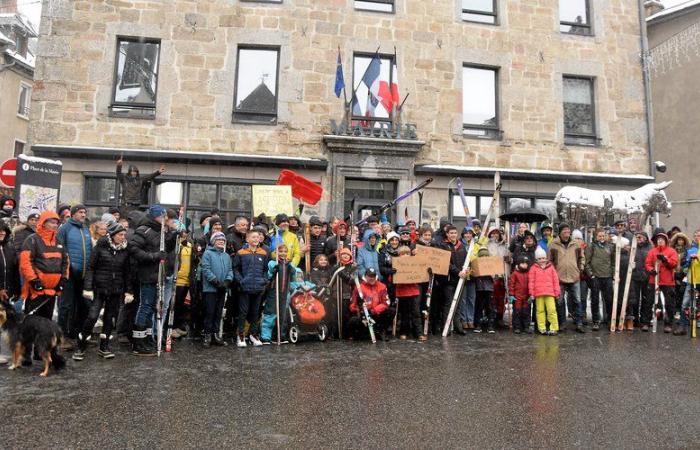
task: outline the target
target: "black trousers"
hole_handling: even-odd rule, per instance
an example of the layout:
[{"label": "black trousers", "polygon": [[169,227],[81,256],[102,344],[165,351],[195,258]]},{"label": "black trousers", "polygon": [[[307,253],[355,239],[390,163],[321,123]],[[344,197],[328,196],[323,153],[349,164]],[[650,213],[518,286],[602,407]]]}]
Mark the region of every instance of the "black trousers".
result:
[{"label": "black trousers", "polygon": [[135,321],[137,311],[138,311],[140,303],[140,287],[137,282],[132,288],[134,293],[134,300],[130,303],[125,303],[123,296],[120,300],[120,308],[117,320],[117,335],[124,336],[131,338]]},{"label": "black trousers", "polygon": [[242,293],[239,299],[238,324],[238,333],[243,335],[246,321],[250,324],[249,333],[251,335],[257,336],[259,328],[260,311],[264,295],[264,292],[257,293]]},{"label": "black trousers", "polygon": [[400,335],[407,335],[410,333],[414,338],[418,338],[421,334],[421,297],[419,294],[418,296],[397,298],[399,309],[400,331]]},{"label": "black trousers", "polygon": [[648,324],[639,318],[644,305],[650,303],[648,296],[654,293],[649,290],[649,285],[647,280],[638,281],[634,280],[631,280],[626,314],[628,318],[632,318],[636,324],[643,322]]},{"label": "black trousers", "polygon": [[190,314],[189,308],[185,301],[189,290],[189,286],[176,286],[175,293],[174,315],[173,328],[183,330],[187,329],[187,318]]},{"label": "black trousers", "polygon": [[208,334],[218,334],[219,330],[219,325],[221,321],[223,312],[224,303],[226,295],[224,289],[216,292],[208,292],[204,293],[204,301],[206,310],[204,324],[204,331]]},{"label": "black trousers", "polygon": [[[457,286],[447,283],[441,288],[442,295],[441,310],[441,314],[439,322],[439,332],[441,333],[446,324],[451,306],[455,291]],[[453,315],[452,322],[449,326],[449,331],[452,332],[452,326],[458,327],[462,326],[459,316],[459,312],[461,299],[461,295],[459,301],[458,301]]]},{"label": "black trousers", "polygon": [[492,291],[477,291],[476,294],[475,310],[474,321],[475,327],[482,326],[486,326],[490,328],[494,327],[496,316],[496,312],[491,303]]},{"label": "black trousers", "polygon": [[83,325],[81,331],[84,337],[91,335],[96,322],[98,320],[100,311],[104,307],[102,332],[108,340],[114,328],[119,311],[120,302],[123,298],[123,294],[96,294],[94,300],[90,304],[88,316]]},{"label": "black trousers", "polygon": [[[664,316],[663,320],[665,325],[671,325],[673,322],[676,309],[675,306],[675,286],[660,286],[660,291],[663,295],[664,300],[663,304],[664,308]],[[655,297],[654,285],[649,283],[648,288],[649,292],[648,296],[647,303],[643,305],[642,318],[642,322],[650,325],[653,318],[653,310]]]},{"label": "black trousers", "polygon": [[513,314],[513,330],[517,329],[523,332],[528,331],[532,316],[530,304],[526,300],[521,308],[514,307]]},{"label": "black trousers", "polygon": [[[362,313],[358,315],[355,314],[350,317],[348,322],[349,332],[354,339],[361,339],[369,337],[369,330],[367,326],[365,326],[363,322],[364,318],[364,314]],[[375,321],[374,328],[375,334],[379,334],[381,330],[386,330],[391,323],[393,317],[387,311],[383,314],[374,316],[370,315]]]}]

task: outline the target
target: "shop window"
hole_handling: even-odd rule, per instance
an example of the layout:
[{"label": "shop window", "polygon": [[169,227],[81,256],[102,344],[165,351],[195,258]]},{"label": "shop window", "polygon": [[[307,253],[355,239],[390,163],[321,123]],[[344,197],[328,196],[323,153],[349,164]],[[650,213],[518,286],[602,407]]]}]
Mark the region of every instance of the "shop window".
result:
[{"label": "shop window", "polygon": [[551,199],[535,199],[535,208],[548,216],[550,221],[554,221],[557,217],[556,204],[555,200]]},{"label": "shop window", "polygon": [[109,113],[114,116],[150,119],[155,118],[158,76],[160,41],[151,39],[139,38],[118,38],[113,87],[113,95]]},{"label": "shop window", "polygon": [[116,192],[117,185],[116,178],[100,177],[85,177],[84,196],[84,202],[86,206],[116,206],[117,203],[116,198],[117,190]]},{"label": "shop window", "polygon": [[[392,85],[392,67],[394,55],[366,54],[355,53],[353,60],[353,86],[358,87],[352,100],[352,118],[357,121],[364,122],[367,118],[371,118],[377,121],[382,121],[386,122],[390,121],[390,113],[376,95],[381,84]],[[368,86],[375,86],[374,95]]]},{"label": "shop window", "polygon": [[220,210],[232,210],[238,213],[246,213],[252,210],[252,188],[248,185],[221,185],[220,204]]},{"label": "shop window", "polygon": [[596,145],[598,141],[596,133],[595,120],[594,79],[585,77],[575,77],[565,76],[563,79],[563,102],[565,137],[565,143],[575,145]]},{"label": "shop window", "polygon": [[589,0],[559,0],[560,27],[560,31],[567,34],[588,35],[592,35],[592,29],[590,21],[590,7]]},{"label": "shop window", "polygon": [[25,143],[21,141],[17,140],[15,140],[14,149],[14,157],[16,157],[19,155],[24,153]]},{"label": "shop window", "polygon": [[360,10],[393,13],[394,11],[394,0],[355,0],[354,5],[355,9]]},{"label": "shop window", "polygon": [[[459,195],[452,195],[452,218],[465,218],[465,213],[464,208]],[[465,196],[469,213],[472,218],[476,209],[477,196]]]},{"label": "shop window", "polygon": [[18,101],[17,115],[25,119],[29,119],[29,110],[31,98],[31,86],[24,83],[20,83],[20,88],[19,92]]},{"label": "shop window", "polygon": [[237,61],[233,121],[266,124],[277,124],[277,115],[279,48],[239,47]]},{"label": "shop window", "polygon": [[183,202],[183,193],[184,187],[182,182],[165,182],[156,185],[156,203],[163,205],[181,206]]},{"label": "shop window", "polygon": [[188,201],[189,205],[203,207],[217,207],[217,185],[215,184],[191,183],[189,189],[189,199]]},{"label": "shop window", "polygon": [[497,8],[496,4],[497,0],[462,0],[462,20],[470,22],[474,22],[488,24],[497,24]]},{"label": "shop window", "polygon": [[501,133],[499,129],[498,106],[498,88],[497,84],[498,76],[498,69],[494,68],[471,66],[463,66],[463,134],[469,137],[491,139],[500,139]]}]

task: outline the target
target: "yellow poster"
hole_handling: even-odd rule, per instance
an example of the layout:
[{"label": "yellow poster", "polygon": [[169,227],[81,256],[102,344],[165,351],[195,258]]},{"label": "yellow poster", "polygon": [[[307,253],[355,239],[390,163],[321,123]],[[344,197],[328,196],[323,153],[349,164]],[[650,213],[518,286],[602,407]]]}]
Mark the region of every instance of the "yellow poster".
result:
[{"label": "yellow poster", "polygon": [[265,185],[252,185],[253,212],[255,217],[262,213],[273,218],[278,214],[283,213],[289,216],[294,215],[294,208],[292,198],[291,186]]}]

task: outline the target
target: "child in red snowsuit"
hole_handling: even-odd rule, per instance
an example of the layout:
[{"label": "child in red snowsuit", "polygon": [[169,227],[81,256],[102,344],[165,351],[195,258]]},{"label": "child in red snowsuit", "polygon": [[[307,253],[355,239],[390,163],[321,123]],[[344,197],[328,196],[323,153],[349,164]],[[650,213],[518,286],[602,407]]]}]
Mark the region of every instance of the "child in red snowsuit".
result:
[{"label": "child in red snowsuit", "polygon": [[521,255],[516,262],[516,268],[510,275],[508,290],[509,296],[509,301],[513,307],[513,330],[515,334],[519,334],[523,332],[531,333],[529,327],[531,316],[531,308],[529,300],[528,279],[528,274],[530,263],[528,255]]},{"label": "child in red snowsuit", "polygon": [[353,291],[349,308],[351,314],[349,326],[352,337],[358,338],[365,333],[366,327],[365,319],[363,309],[363,299],[370,316],[375,322],[375,331],[377,329],[380,341],[385,339],[384,333],[390,322],[388,313],[389,305],[389,299],[386,286],[381,282],[377,280],[377,274],[374,268],[368,268],[363,279],[360,283],[360,289],[362,289],[362,299],[358,292],[356,287]]},{"label": "child in red snowsuit", "polygon": [[[675,312],[675,282],[674,273],[675,269],[678,264],[678,255],[675,249],[668,246],[668,237],[662,229],[657,229],[654,233],[653,242],[655,247],[650,250],[645,261],[645,269],[650,274],[649,279],[650,291],[653,293],[649,297],[653,299],[653,295],[656,275],[658,271],[658,287],[665,300],[664,305],[665,314],[664,317],[664,332],[669,334],[672,330],[671,327]],[[643,305],[642,318],[642,323],[647,324],[654,320],[653,313],[653,304]]]}]

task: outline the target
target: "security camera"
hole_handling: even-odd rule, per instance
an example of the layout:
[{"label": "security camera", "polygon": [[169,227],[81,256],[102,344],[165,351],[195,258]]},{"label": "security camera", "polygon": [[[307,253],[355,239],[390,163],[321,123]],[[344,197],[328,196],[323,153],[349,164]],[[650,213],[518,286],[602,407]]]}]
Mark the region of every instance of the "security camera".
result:
[{"label": "security camera", "polygon": [[667,167],[665,163],[661,161],[657,161],[653,164],[655,164],[656,171],[660,172],[661,173],[665,173],[667,169]]}]

